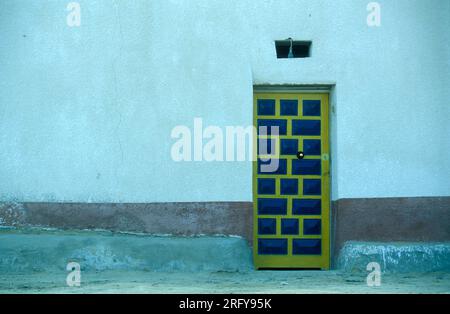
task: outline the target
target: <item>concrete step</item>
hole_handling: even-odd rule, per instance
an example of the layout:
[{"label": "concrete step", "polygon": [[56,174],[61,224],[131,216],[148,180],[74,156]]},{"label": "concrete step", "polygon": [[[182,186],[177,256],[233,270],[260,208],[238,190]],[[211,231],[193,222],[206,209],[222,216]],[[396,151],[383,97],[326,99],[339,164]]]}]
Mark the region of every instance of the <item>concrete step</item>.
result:
[{"label": "concrete step", "polygon": [[117,234],[106,232],[76,232],[40,230],[23,230],[1,229],[0,234],[0,272],[58,271],[65,270],[68,262],[76,262],[80,264],[82,270],[91,271],[122,270],[133,270],[170,272],[223,271],[235,272],[240,271],[248,271],[252,269],[251,249],[244,238],[220,236],[212,237],[188,237],[152,236],[121,234]]},{"label": "concrete step", "polygon": [[337,267],[344,272],[367,272],[367,265],[373,261],[379,264],[382,272],[389,273],[395,273],[432,272],[441,271],[450,272],[450,243],[379,243],[357,242],[347,242],[341,250],[338,259]]}]

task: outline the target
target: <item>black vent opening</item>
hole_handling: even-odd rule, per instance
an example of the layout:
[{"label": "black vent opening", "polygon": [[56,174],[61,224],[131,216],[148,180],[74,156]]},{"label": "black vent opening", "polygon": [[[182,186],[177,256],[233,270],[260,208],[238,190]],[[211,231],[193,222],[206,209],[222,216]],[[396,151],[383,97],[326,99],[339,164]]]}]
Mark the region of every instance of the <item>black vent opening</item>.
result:
[{"label": "black vent opening", "polygon": [[[312,41],[295,41],[287,39],[287,40],[283,40],[275,41],[275,45],[277,56],[277,58],[306,58],[310,57],[310,53]],[[291,49],[291,43],[292,45],[292,52]]]}]

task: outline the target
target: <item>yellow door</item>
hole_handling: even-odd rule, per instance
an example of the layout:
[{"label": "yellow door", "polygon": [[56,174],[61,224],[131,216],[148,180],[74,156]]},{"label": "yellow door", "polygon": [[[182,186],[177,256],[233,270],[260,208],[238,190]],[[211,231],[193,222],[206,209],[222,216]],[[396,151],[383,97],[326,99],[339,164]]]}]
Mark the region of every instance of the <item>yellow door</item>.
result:
[{"label": "yellow door", "polygon": [[254,262],[256,268],[307,268],[328,269],[330,264],[329,213],[329,173],[328,94],[315,93],[272,93],[256,92],[254,96],[254,124],[257,129],[256,153],[257,157],[253,167],[254,240]]}]

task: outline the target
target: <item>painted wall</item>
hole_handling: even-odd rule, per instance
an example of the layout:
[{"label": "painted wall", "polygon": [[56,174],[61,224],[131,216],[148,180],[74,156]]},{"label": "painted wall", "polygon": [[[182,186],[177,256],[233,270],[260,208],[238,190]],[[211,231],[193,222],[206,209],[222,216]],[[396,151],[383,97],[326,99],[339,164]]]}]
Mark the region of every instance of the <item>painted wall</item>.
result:
[{"label": "painted wall", "polygon": [[[357,0],[327,1],[259,1],[251,0],[217,1],[206,0],[98,1],[81,0],[81,27],[67,27],[67,1],[36,1],[2,0],[0,4],[0,201],[156,202],[175,201],[251,201],[251,182],[252,170],[250,162],[174,162],[171,158],[171,130],[177,125],[193,126],[193,118],[202,117],[204,125],[252,125],[252,85],[267,83],[337,83],[333,95],[332,137],[333,198],[424,196],[450,196],[450,18],[450,0],[381,0],[381,27],[369,28],[366,23],[368,1]],[[288,38],[313,41],[312,59],[276,60],[273,40]]]}]

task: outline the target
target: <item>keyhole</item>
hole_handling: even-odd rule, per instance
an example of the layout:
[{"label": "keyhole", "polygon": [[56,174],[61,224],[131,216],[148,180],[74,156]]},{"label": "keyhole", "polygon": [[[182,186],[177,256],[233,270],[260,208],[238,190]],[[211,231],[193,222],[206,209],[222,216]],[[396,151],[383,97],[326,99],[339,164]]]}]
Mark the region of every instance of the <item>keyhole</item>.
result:
[{"label": "keyhole", "polygon": [[303,152],[298,152],[297,154],[297,158],[301,160],[302,159],[304,159],[305,155]]}]

